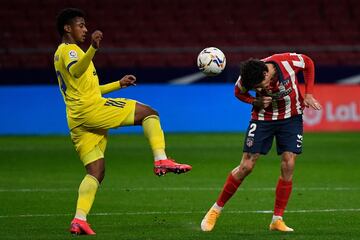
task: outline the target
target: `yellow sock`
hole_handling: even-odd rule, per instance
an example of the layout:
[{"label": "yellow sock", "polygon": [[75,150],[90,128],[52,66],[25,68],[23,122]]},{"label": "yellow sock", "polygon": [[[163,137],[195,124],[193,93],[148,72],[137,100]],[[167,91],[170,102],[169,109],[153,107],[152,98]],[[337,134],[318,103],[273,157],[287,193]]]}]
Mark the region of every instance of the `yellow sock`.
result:
[{"label": "yellow sock", "polygon": [[86,220],[86,217],[89,212],[91,208],[99,185],[98,181],[94,176],[87,174],[84,178],[79,187],[78,193],[78,197],[76,213],[75,218],[78,218],[82,220]]},{"label": "yellow sock", "polygon": [[150,145],[154,155],[154,159],[157,160],[167,159],[167,157],[165,151],[165,145],[164,134],[161,128],[159,117],[155,115],[150,115],[143,120],[142,124],[144,131],[145,136],[148,138]]}]

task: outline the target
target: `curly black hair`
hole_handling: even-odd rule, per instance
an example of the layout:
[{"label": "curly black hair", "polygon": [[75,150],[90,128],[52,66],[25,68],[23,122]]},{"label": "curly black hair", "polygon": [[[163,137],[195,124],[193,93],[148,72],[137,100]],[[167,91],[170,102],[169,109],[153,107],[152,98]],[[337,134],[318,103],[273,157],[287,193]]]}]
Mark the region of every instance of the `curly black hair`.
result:
[{"label": "curly black hair", "polygon": [[252,89],[263,81],[265,77],[263,72],[268,72],[268,69],[265,63],[265,62],[258,60],[260,59],[254,59],[252,58],[246,61],[245,61],[240,64],[240,72],[242,84],[247,90],[251,90]]},{"label": "curly black hair", "polygon": [[80,17],[85,18],[85,14],[82,10],[75,8],[67,8],[60,11],[56,18],[56,22],[57,30],[61,37],[64,35],[64,26],[69,24],[75,19],[73,18]]}]

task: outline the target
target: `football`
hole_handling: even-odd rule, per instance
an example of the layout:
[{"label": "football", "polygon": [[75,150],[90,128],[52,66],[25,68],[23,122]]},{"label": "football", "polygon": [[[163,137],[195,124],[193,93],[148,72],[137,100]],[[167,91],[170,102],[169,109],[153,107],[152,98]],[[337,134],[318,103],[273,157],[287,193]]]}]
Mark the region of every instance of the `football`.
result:
[{"label": "football", "polygon": [[221,73],[224,69],[226,65],[226,58],[223,52],[219,49],[215,47],[209,47],[204,49],[199,53],[199,54],[197,58],[197,65],[200,71],[202,71],[205,75],[210,76],[215,76]]}]

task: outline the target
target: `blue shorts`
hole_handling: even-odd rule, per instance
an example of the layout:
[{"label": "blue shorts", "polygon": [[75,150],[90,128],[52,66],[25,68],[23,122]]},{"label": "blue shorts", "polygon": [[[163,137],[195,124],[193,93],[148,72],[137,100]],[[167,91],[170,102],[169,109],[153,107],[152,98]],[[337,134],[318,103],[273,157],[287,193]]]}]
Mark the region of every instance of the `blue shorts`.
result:
[{"label": "blue shorts", "polygon": [[303,122],[302,115],[298,115],[296,116],[282,120],[267,121],[251,120],[248,128],[246,134],[243,151],[244,152],[266,154],[268,153],[272,146],[274,136],[276,140],[277,152],[280,156],[285,151],[292,152],[298,154],[302,153],[303,127]]}]

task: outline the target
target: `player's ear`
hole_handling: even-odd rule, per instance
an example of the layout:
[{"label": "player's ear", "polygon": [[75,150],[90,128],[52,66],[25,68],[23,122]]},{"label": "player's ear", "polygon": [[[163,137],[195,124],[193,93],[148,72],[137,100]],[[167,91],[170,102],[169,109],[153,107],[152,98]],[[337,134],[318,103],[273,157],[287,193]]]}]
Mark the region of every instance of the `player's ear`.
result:
[{"label": "player's ear", "polygon": [[70,33],[71,31],[71,26],[67,24],[68,25],[64,25],[64,32],[66,33]]}]

